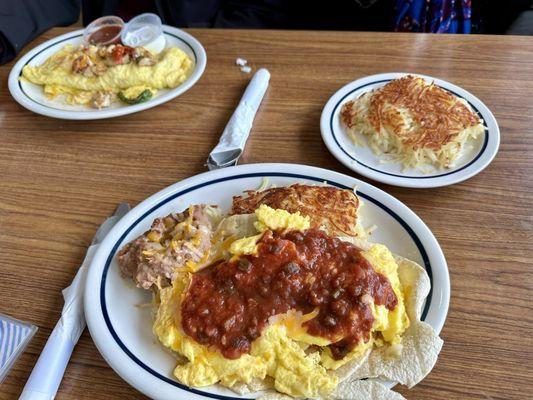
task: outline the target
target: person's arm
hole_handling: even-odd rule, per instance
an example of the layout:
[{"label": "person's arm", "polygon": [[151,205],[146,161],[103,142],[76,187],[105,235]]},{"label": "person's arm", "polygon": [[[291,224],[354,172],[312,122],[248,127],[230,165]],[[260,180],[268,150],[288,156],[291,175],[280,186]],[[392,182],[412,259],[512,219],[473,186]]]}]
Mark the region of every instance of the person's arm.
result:
[{"label": "person's arm", "polygon": [[0,65],[6,63],[14,58],[26,44],[45,31],[55,26],[66,26],[76,22],[79,18],[80,14],[80,0],[0,0]]}]

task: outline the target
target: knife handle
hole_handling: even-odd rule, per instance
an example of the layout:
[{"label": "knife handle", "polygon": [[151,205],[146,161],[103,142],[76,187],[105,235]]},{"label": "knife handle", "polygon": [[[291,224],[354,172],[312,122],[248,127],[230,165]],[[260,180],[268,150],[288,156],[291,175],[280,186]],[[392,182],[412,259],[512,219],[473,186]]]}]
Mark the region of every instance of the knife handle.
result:
[{"label": "knife handle", "polygon": [[75,345],[69,337],[64,334],[60,321],[56,325],[44,347],[20,396],[18,400],[50,400],[54,399]]}]

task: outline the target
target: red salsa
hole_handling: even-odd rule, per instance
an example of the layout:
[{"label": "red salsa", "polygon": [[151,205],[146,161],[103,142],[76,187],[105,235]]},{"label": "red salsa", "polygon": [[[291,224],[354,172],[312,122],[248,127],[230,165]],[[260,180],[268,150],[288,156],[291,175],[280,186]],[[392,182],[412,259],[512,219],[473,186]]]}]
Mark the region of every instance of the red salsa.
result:
[{"label": "red salsa", "polygon": [[284,233],[267,231],[261,239],[257,256],[243,256],[236,262],[218,262],[194,274],[191,284],[181,307],[183,330],[199,343],[217,347],[226,358],[234,359],[249,351],[252,343],[267,325],[269,317],[294,309],[306,314],[318,308],[318,316],[304,324],[309,334],[336,340],[330,347],[334,358],[341,359],[363,339],[367,342],[374,319],[369,303],[370,295],[376,304],[383,305],[392,311],[397,304],[397,299],[389,281],[382,275],[376,272],[371,265],[361,254],[361,250],[352,244],[328,236],[320,230],[309,230],[303,233],[297,231]]},{"label": "red salsa", "polygon": [[[120,43],[120,36],[118,36],[122,29],[122,26],[118,25],[105,25],[100,28],[92,33],[90,35],[88,40],[90,44],[98,45],[99,44],[105,44]],[[117,39],[112,41],[115,37]]]}]

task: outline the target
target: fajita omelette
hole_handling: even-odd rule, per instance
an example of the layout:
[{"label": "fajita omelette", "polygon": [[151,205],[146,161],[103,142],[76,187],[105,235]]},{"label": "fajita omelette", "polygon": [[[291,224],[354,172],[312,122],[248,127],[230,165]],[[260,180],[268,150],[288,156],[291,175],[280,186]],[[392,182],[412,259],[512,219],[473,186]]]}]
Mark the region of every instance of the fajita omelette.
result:
[{"label": "fajita omelette", "polygon": [[142,47],[131,47],[118,44],[105,46],[83,45],[77,47],[68,45],[48,58],[41,66],[26,65],[23,69],[21,79],[42,86],[45,94],[50,98],[62,97],[67,104],[75,104],[86,105],[98,109],[108,107],[114,102],[118,100],[125,104],[136,104],[150,100],[159,89],[174,88],[182,84],[190,74],[194,62],[185,52],[176,47],[168,47],[157,55]]}]

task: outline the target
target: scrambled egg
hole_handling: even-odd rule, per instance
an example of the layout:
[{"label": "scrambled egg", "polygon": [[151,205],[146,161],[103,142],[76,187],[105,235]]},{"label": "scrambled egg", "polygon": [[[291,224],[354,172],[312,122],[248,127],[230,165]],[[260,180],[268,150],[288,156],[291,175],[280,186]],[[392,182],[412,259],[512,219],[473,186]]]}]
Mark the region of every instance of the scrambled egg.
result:
[{"label": "scrambled egg", "polygon": [[[325,346],[332,344],[328,339],[309,335],[301,324],[317,316],[317,311],[304,315],[294,310],[271,318],[271,323],[253,343],[249,354],[244,354],[237,359],[228,359],[216,350],[200,344],[184,333],[181,324],[180,307],[192,277],[191,273],[182,273],[174,280],[173,286],[160,290],[160,303],[153,330],[163,345],[184,356],[188,361],[175,367],[174,374],[179,381],[190,386],[206,386],[219,382],[228,388],[238,383],[249,383],[258,379],[273,378],[275,389],[295,397],[317,397],[331,392],[338,385],[338,377],[329,372],[366,353],[369,348],[386,344],[400,344],[402,334],[409,325],[404,303],[404,297],[398,276],[398,267],[390,251],[384,245],[375,245],[363,254],[377,270],[388,278],[398,299],[398,306],[391,312],[383,306],[371,305],[375,319],[372,331],[381,333],[378,339],[370,339],[367,343],[362,342],[341,360],[335,360],[327,347],[320,351],[306,352],[310,345]],[[256,212],[257,221],[255,225],[259,232],[269,229],[293,229],[304,230],[309,227],[309,218],[282,210],[275,210],[262,205]],[[263,233],[234,241],[229,249],[232,254],[253,254],[257,252],[257,242]]]},{"label": "scrambled egg", "polygon": [[154,94],[157,89],[174,88],[183,83],[189,74],[192,66],[192,61],[186,53],[175,47],[170,47],[166,49],[157,56],[157,62],[151,66],[141,66],[135,63],[131,63],[110,67],[100,76],[86,76],[72,72],[72,59],[78,50],[71,45],[67,45],[49,58],[41,66],[24,66],[22,73],[23,79],[38,85],[43,85],[44,93],[51,98],[61,94],[66,95],[66,102],[70,104],[87,104],[98,91],[117,93],[122,90],[132,90],[135,94],[149,88]]},{"label": "scrambled egg", "polygon": [[187,358],[188,362],[175,368],[174,374],[179,381],[187,385],[196,387],[207,386],[219,382],[225,386],[230,387],[239,382],[251,383],[253,379],[263,379],[270,375],[274,380],[277,391],[298,396],[307,396],[311,394],[325,393],[334,389],[337,384],[337,378],[329,375],[324,367],[320,366],[320,357],[318,353],[307,355],[302,347],[295,341],[288,337],[286,328],[280,323],[274,323],[264,330],[261,335],[253,344],[249,354],[244,354],[236,360],[228,359],[218,352],[198,343],[184,333],[181,328],[180,315],[174,311],[179,310],[189,279],[184,276],[182,280],[175,281],[174,286],[161,290],[161,302],[154,327],[154,332],[163,345]]},{"label": "scrambled egg", "polygon": [[409,325],[409,320],[406,312],[403,293],[398,274],[398,266],[391,252],[383,245],[379,244],[375,244],[367,251],[363,253],[364,257],[371,263],[376,271],[387,277],[398,299],[398,304],[394,310],[390,311],[383,306],[373,306],[373,312],[375,320],[373,330],[381,332],[384,340],[392,344],[399,344],[401,340],[401,334],[406,330]]},{"label": "scrambled egg", "polygon": [[256,229],[261,232],[265,231],[267,229],[275,230],[288,229],[303,231],[310,227],[310,218],[307,216],[302,216],[300,212],[290,213],[285,210],[279,209],[274,209],[262,203],[255,211],[255,214],[258,220],[255,224]]},{"label": "scrambled egg", "polygon": [[310,218],[307,216],[303,216],[298,212],[294,213],[290,213],[285,210],[279,209],[275,209],[263,204],[255,210],[255,215],[257,220],[254,224],[257,231],[262,232],[254,236],[242,238],[235,241],[231,244],[230,251],[233,255],[246,255],[257,254],[257,243],[262,236],[263,232],[268,229],[273,230],[284,230],[286,229],[302,231],[310,228]]}]

